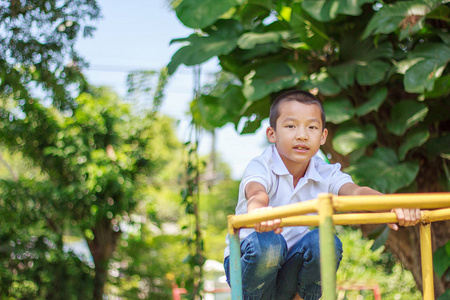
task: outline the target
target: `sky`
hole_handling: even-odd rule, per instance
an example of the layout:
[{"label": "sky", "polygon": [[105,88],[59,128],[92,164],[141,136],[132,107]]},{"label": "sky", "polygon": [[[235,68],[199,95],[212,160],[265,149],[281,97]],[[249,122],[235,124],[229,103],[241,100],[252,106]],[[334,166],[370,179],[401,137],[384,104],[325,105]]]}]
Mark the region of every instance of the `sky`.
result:
[{"label": "sky", "polygon": [[[101,8],[102,18],[93,24],[97,28],[92,38],[80,39],[77,43],[76,48],[79,53],[91,66],[84,72],[90,84],[111,86],[120,96],[125,96],[126,90],[126,77],[128,72],[138,70],[159,70],[169,63],[173,54],[179,49],[180,44],[169,45],[172,39],[186,37],[193,33],[192,29],[185,27],[177,18],[175,12],[170,9],[166,0],[96,0]],[[232,171],[232,177],[237,180],[241,178],[247,164],[252,158],[261,154],[267,144],[264,131],[268,123],[266,120],[256,134],[239,135],[235,130],[233,124],[229,124],[218,130],[216,134],[216,149],[218,156],[230,166]],[[187,141],[189,122],[188,109],[193,94],[194,80],[192,68],[182,65],[170,79],[165,91],[165,98],[160,112],[179,121],[177,132],[180,141]],[[217,59],[212,59],[202,65],[201,85],[211,82],[211,75],[220,70]],[[208,154],[211,148],[211,137],[205,133],[200,140],[200,154]]]}]

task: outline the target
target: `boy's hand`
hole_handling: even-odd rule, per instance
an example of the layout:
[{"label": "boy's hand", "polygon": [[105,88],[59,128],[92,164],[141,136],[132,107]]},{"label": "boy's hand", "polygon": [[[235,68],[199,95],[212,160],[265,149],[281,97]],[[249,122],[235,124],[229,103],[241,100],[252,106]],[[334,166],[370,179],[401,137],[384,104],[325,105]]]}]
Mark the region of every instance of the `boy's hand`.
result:
[{"label": "boy's hand", "polygon": [[392,229],[397,231],[399,227],[397,226],[413,226],[417,224],[420,220],[421,216],[420,213],[420,209],[406,209],[396,208],[398,209],[394,209],[391,211],[395,212],[398,220],[398,224],[394,223],[388,224],[388,226]]},{"label": "boy's hand", "polygon": [[[256,225],[254,227],[257,232],[268,232],[273,230],[276,234],[280,234],[283,230],[283,228],[281,227],[277,227],[281,224],[281,219],[273,219],[275,220],[264,221],[258,224],[254,224]],[[253,210],[252,213],[257,213],[262,211],[266,211],[272,209],[271,205],[266,207],[264,207],[258,208]]]}]

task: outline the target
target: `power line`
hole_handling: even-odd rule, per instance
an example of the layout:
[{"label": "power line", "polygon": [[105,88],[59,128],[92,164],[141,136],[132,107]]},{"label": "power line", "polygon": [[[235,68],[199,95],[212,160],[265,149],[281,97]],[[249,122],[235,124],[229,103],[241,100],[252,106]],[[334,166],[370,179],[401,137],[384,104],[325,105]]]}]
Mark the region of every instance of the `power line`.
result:
[{"label": "power line", "polygon": [[[129,73],[135,71],[145,71],[152,70],[159,71],[161,68],[142,67],[132,66],[106,65],[97,64],[93,64],[86,68],[86,71],[103,72]],[[175,74],[182,75],[193,75],[192,70],[188,68],[190,67],[185,67],[183,68],[179,68]],[[216,72],[211,71],[209,72],[202,70],[202,75],[212,76],[218,72],[220,70],[214,71]]]}]

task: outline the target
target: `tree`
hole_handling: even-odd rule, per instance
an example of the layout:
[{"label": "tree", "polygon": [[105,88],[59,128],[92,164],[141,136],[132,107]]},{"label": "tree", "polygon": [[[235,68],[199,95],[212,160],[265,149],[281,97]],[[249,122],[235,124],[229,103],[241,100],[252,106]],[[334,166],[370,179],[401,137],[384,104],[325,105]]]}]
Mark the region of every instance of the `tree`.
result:
[{"label": "tree", "polygon": [[[35,271],[36,278],[32,285],[32,291],[45,297],[53,291],[46,286],[40,286],[41,281],[55,283],[62,279],[49,274],[43,275],[32,267],[46,261],[47,253],[55,253],[55,259],[49,259],[56,264],[67,256],[63,251],[63,234],[69,232],[82,236],[88,245],[94,264],[94,273],[80,271],[82,264],[74,257],[78,270],[75,275],[87,281],[86,290],[94,293],[87,298],[102,299],[109,263],[125,224],[132,224],[131,213],[144,198],[140,191],[152,180],[171,158],[172,150],[179,147],[170,123],[154,113],[137,117],[130,114],[129,106],[121,103],[116,95],[105,88],[93,89],[90,93],[83,93],[76,100],[77,105],[72,111],[63,113],[51,107],[45,107],[37,101],[23,103],[22,110],[25,115],[18,114],[18,104],[11,100],[0,106],[0,139],[10,150],[19,152],[30,160],[41,172],[40,176],[0,181],[1,201],[1,237],[8,249],[13,253],[29,250],[28,265],[19,269],[15,266],[21,263],[17,257],[3,257],[8,270]],[[17,278],[13,276],[6,284],[17,283]],[[17,221],[11,227],[9,220],[12,216]],[[16,247],[16,239],[24,241]]]},{"label": "tree", "polygon": [[81,70],[86,64],[76,52],[74,45],[81,31],[85,37],[92,35],[94,28],[88,23],[99,18],[100,9],[95,0],[57,1],[28,1],[13,0],[0,3],[0,42],[5,46],[0,48],[0,92],[3,96],[10,95],[22,105],[24,101],[32,101],[33,96],[40,95],[45,95],[47,101],[63,108],[73,105],[73,92],[85,84]]},{"label": "tree", "polygon": [[[270,102],[283,91],[294,88],[310,90],[323,101],[328,120],[329,138],[322,150],[335,162],[340,162],[358,184],[367,185],[386,193],[405,192],[431,192],[448,191],[450,187],[448,164],[450,149],[450,103],[448,99],[450,92],[450,77],[448,65],[450,58],[450,37],[449,33],[450,9],[446,1],[430,0],[400,1],[386,1],[364,0],[355,1],[321,0],[247,1],[229,0],[218,3],[204,0],[182,0],[175,9],[178,17],[183,24],[197,30],[188,37],[171,41],[184,44],[173,56],[168,66],[171,75],[181,63],[192,67],[214,57],[218,58],[223,71],[235,76],[220,96],[201,94],[196,101],[198,116],[212,127],[220,127],[229,122],[235,123],[236,130],[244,134],[254,132],[268,116]],[[402,228],[397,232],[381,231],[380,238],[387,238],[386,245],[412,274],[421,290],[422,284],[419,254],[416,248],[419,239],[418,228]],[[435,295],[441,295],[450,284],[445,275],[448,270],[448,254],[443,250],[450,237],[447,222],[432,223],[436,265],[443,266],[436,270],[440,279],[435,282]],[[366,236],[372,231],[373,226],[364,226],[363,230]]]}]

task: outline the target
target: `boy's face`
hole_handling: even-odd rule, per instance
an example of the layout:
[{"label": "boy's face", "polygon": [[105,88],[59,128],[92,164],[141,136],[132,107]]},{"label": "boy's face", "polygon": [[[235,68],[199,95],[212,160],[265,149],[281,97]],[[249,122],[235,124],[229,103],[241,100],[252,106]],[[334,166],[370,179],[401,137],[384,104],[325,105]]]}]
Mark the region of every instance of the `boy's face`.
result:
[{"label": "boy's face", "polygon": [[321,118],[321,110],[318,105],[312,104],[305,104],[295,101],[287,101],[280,104],[279,109],[279,116],[276,122],[276,130],[271,127],[267,128],[266,134],[269,142],[274,143],[283,161],[290,172],[298,170],[300,166],[307,167],[311,158],[316,154],[320,147],[325,143],[328,132],[327,129],[322,130],[323,126]]}]

